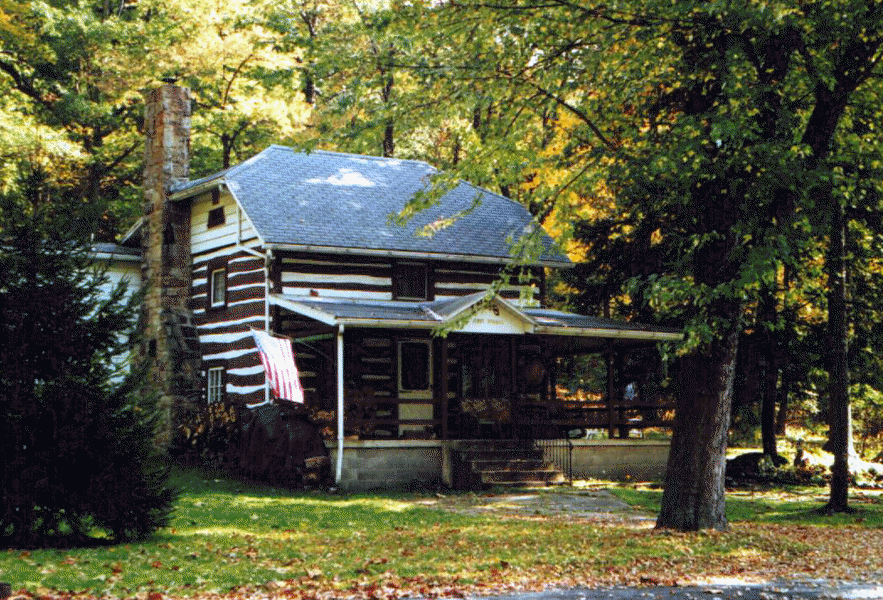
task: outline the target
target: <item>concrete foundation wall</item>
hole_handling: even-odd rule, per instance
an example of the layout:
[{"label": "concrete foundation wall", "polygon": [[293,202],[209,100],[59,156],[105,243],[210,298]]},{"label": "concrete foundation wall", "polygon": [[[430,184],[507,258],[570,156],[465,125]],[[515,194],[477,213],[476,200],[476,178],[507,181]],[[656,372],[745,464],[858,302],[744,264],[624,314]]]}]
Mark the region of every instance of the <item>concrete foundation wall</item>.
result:
[{"label": "concrete foundation wall", "polygon": [[669,449],[669,441],[621,440],[596,440],[582,439],[573,441],[574,446],[572,459],[573,479],[589,479],[593,478],[618,480],[631,479],[647,481],[662,480],[665,473]]},{"label": "concrete foundation wall", "polygon": [[[347,441],[344,445],[342,477],[338,485],[343,489],[351,491],[362,490],[418,487],[425,485],[451,485],[451,448],[457,442],[432,440],[379,440],[375,441]],[[614,479],[661,480],[665,471],[668,454],[668,442],[636,440],[573,440],[573,479],[601,478]],[[337,459],[337,443],[327,443],[331,454],[332,471],[335,467]]]},{"label": "concrete foundation wall", "polygon": [[[347,441],[344,445],[342,477],[338,484],[344,490],[365,490],[383,488],[404,488],[415,486],[441,484],[443,480],[443,464],[446,445],[442,442],[433,440],[394,441],[377,440],[373,441]],[[327,443],[331,456],[332,472],[335,468],[337,463],[337,443]]]}]

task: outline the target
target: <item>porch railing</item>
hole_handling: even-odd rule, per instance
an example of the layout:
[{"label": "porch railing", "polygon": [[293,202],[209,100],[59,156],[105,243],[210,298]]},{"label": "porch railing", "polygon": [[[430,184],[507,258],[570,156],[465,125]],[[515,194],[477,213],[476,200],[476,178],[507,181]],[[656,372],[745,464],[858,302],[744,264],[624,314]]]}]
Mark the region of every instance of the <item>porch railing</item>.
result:
[{"label": "porch railing", "polygon": [[[605,402],[578,402],[565,400],[545,403],[522,403],[506,421],[497,423],[501,431],[489,435],[514,435],[516,439],[549,441],[579,436],[589,430],[607,430],[610,437],[627,436],[629,431],[672,426],[673,404],[614,403],[612,407]],[[486,432],[469,429],[450,414],[445,424],[446,412],[439,399],[418,399],[361,395],[346,398],[345,430],[347,435],[357,435],[364,439],[438,439],[448,437],[482,437]],[[321,413],[324,418],[315,419],[327,428],[333,429],[337,426],[333,410]],[[470,414],[475,430],[482,424],[481,415]],[[457,413],[462,420],[464,413]],[[568,440],[561,445],[571,444]]]},{"label": "porch railing", "polygon": [[442,419],[428,418],[402,418],[395,414],[404,406],[412,406],[431,407],[432,413],[437,413],[436,406],[439,401],[431,399],[413,399],[393,397],[364,397],[348,399],[348,411],[345,417],[345,431],[356,432],[360,435],[368,437],[391,438],[408,437],[417,439],[438,437],[436,430],[442,425]]}]

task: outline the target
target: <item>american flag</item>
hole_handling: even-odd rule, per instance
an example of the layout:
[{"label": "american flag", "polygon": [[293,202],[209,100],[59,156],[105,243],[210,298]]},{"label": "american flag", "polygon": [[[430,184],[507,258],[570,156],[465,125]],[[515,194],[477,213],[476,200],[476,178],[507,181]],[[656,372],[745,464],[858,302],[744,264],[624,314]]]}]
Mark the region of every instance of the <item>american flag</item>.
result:
[{"label": "american flag", "polygon": [[271,385],[275,396],[280,399],[303,403],[304,399],[303,389],[300,383],[294,357],[291,340],[287,338],[276,337],[260,330],[251,329],[267,378]]}]

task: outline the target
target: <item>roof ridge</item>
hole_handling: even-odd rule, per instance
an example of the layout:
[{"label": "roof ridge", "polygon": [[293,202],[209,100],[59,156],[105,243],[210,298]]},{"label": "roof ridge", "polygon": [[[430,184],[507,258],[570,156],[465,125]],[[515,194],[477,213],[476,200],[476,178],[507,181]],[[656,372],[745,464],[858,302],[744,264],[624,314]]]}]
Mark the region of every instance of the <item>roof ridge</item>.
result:
[{"label": "roof ridge", "polygon": [[[488,189],[477,185],[471,182],[461,179],[459,181],[474,189],[497,197],[519,206],[525,208],[523,204],[513,199]],[[535,215],[531,214],[532,218],[532,223],[535,219]]]},{"label": "roof ridge", "polygon": [[345,156],[364,160],[366,159],[375,160],[379,162],[390,161],[394,161],[418,164],[426,166],[435,171],[439,171],[439,169],[426,161],[418,159],[414,159],[394,157],[388,157],[372,155],[321,149],[301,149],[294,147],[277,144],[273,144],[267,147],[272,148],[280,149],[299,154],[321,154],[333,156]]}]

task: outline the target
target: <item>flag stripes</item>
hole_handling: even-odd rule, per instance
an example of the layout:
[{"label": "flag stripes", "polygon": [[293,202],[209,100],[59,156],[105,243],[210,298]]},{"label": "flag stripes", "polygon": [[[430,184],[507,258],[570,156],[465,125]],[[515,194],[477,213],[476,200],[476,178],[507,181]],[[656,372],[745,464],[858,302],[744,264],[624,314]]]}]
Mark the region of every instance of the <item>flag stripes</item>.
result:
[{"label": "flag stripes", "polygon": [[276,397],[280,399],[303,403],[304,395],[294,358],[292,344],[290,339],[273,336],[263,331],[251,329],[266,375]]}]

